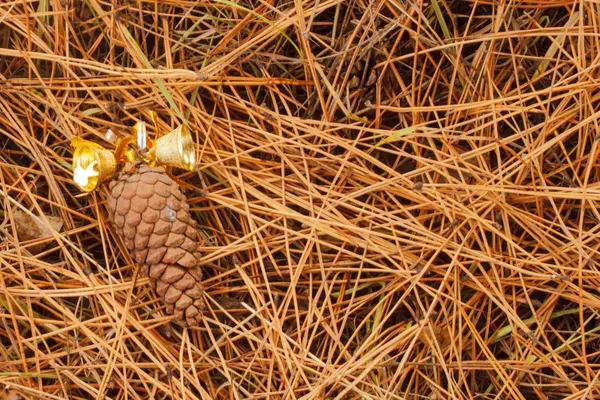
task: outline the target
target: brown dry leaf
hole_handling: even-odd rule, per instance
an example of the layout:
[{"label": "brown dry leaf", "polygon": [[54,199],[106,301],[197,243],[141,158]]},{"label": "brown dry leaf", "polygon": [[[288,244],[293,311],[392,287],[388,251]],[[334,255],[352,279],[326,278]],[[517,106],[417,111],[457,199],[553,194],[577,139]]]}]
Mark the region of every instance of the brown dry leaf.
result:
[{"label": "brown dry leaf", "polygon": [[5,389],[0,392],[0,400],[30,400],[30,398],[24,395],[18,391],[16,390],[9,390]]},{"label": "brown dry leaf", "polygon": [[[433,326],[433,333],[435,337],[434,339],[438,344],[441,350],[443,351],[451,345],[452,339],[449,332],[447,327],[439,326]],[[419,336],[418,339],[421,343],[429,347],[433,342],[430,331],[428,329],[424,329]]]},{"label": "brown dry leaf", "polygon": [[[63,220],[57,216],[46,215],[49,225],[46,224],[42,219],[19,210],[14,213],[15,226],[20,243],[28,242],[32,240],[41,239],[52,237],[52,230],[60,232],[64,224]],[[32,254],[37,254],[44,250],[50,243],[41,243],[28,248]]]}]

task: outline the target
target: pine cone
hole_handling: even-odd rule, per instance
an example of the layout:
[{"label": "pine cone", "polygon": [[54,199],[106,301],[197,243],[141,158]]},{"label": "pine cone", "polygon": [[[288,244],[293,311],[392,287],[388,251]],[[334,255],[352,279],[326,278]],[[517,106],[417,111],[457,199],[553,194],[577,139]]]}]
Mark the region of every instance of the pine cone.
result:
[{"label": "pine cone", "polygon": [[203,307],[201,279],[202,275],[199,264],[200,255],[199,250],[201,243],[196,228],[196,221],[191,218],[186,199],[175,182],[167,175],[163,167],[150,167],[139,162],[126,164],[116,181],[111,182],[109,187],[111,191],[107,202],[110,217],[135,262],[141,265],[142,276],[149,276],[151,284],[166,305],[166,313],[173,314],[178,322],[185,326],[198,325],[201,317],[200,311]]}]

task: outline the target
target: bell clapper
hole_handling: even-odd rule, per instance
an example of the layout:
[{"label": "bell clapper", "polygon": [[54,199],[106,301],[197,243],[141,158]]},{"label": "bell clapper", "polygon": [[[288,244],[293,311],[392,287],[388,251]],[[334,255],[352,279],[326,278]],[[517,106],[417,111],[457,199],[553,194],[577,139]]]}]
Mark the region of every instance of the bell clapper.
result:
[{"label": "bell clapper", "polygon": [[97,163],[96,159],[93,161],[84,169],[81,165],[81,160],[77,158],[76,162],[76,166],[74,170],[74,174],[73,179],[80,187],[84,187],[88,185],[89,179],[91,177],[95,177],[99,176],[99,172],[94,169],[94,167]]}]

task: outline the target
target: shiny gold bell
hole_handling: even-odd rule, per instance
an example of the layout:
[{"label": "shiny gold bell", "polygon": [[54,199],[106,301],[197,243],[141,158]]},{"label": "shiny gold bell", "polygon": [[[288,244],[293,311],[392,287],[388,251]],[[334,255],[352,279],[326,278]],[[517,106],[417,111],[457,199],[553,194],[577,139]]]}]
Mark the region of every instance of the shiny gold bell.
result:
[{"label": "shiny gold bell", "polygon": [[90,192],[96,188],[101,183],[115,176],[117,163],[115,157],[112,152],[97,144],[78,137],[73,137],[71,144],[74,148],[73,159],[73,180],[83,191]]},{"label": "shiny gold bell", "polygon": [[148,157],[151,163],[155,165],[164,165],[176,167],[192,171],[195,169],[195,150],[193,140],[188,128],[183,124],[169,133],[157,139],[149,151]]}]

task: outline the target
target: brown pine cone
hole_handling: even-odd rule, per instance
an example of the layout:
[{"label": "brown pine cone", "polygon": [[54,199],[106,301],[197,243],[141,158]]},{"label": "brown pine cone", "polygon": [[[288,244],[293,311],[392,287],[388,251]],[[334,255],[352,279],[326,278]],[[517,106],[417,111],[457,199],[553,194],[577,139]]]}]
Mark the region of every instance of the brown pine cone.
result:
[{"label": "brown pine cone", "polygon": [[204,306],[202,298],[203,289],[201,283],[202,274],[199,265],[201,241],[196,230],[196,221],[191,218],[186,199],[175,182],[167,175],[163,167],[150,167],[139,162],[127,164],[119,175],[118,180],[111,182],[109,187],[111,192],[107,200],[109,215],[134,260],[141,265],[142,276],[149,276],[151,284],[166,305],[166,313],[173,314],[178,322],[185,326],[198,325],[201,317],[201,310]]}]

